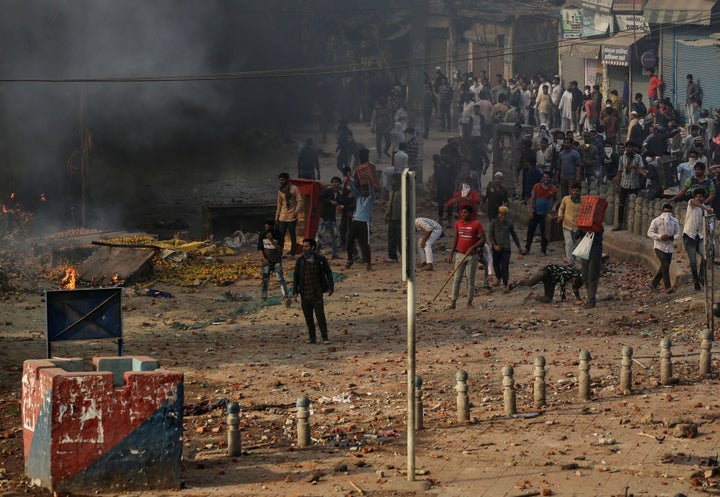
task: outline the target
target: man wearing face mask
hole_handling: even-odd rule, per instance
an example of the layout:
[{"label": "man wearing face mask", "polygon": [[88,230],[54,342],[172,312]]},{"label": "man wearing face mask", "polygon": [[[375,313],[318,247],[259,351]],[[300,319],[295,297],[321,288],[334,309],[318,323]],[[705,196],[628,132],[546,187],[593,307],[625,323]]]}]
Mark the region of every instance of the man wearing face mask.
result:
[{"label": "man wearing face mask", "polygon": [[629,141],[625,143],[626,151],[619,159],[618,172],[614,180],[619,189],[618,202],[618,224],[611,230],[616,231],[624,229],[625,223],[625,207],[631,194],[637,194],[639,190],[640,171],[644,170],[643,165],[642,157],[635,152],[636,145]]},{"label": "man wearing face mask", "polygon": [[567,262],[575,267],[576,263],[576,258],[572,253],[576,246],[575,233],[577,229],[575,223],[581,204],[581,185],[576,183],[571,186],[570,194],[562,198],[558,211],[557,223],[562,223],[563,233],[565,244],[565,251]]},{"label": "man wearing face mask", "polygon": [[692,177],[694,173],[694,167],[697,162],[698,154],[695,150],[691,150],[687,162],[680,163],[677,167],[677,177],[679,185],[684,185],[686,181]]},{"label": "man wearing face mask", "polygon": [[672,205],[668,203],[663,205],[661,215],[652,220],[648,229],[647,236],[652,239],[655,253],[659,261],[660,265],[651,283],[652,290],[657,290],[660,280],[663,280],[665,291],[669,293],[675,290],[671,287],[670,275],[670,266],[674,250],[674,243],[680,236],[681,231],[678,220],[672,214]]},{"label": "man wearing face mask", "polygon": [[303,242],[303,254],[296,259],[293,286],[293,293],[297,302],[298,294],[301,298],[301,306],[309,333],[308,343],[312,344],[316,343],[316,331],[314,318],[316,318],[324,344],[330,344],[326,319],[324,311],[323,293],[327,293],[330,297],[334,291],[334,284],[332,271],[326,258],[316,252],[316,243],[314,239],[306,238]]},{"label": "man wearing face mask", "polygon": [[460,189],[446,202],[445,209],[449,212],[455,207],[458,213],[465,207],[470,207],[471,211],[471,219],[475,220],[477,217],[477,211],[482,203],[482,199],[477,191],[471,185],[469,176],[464,176],[461,181]]}]

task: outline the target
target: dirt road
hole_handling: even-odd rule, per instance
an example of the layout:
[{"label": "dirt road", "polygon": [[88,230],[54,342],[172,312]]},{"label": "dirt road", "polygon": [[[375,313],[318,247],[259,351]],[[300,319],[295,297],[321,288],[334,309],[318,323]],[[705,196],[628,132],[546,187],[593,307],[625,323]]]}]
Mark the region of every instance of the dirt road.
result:
[{"label": "dirt road", "polygon": [[[698,332],[704,328],[704,314],[695,292],[684,289],[670,296],[648,290],[649,271],[609,259],[601,277],[597,308],[588,310],[574,302],[538,304],[527,287],[479,294],[472,309],[445,310],[448,288],[433,302],[433,298],[451,268],[442,261],[450,239],[446,236],[436,246],[436,271],[417,274],[417,372],[423,379],[425,429],[417,434],[417,481],[410,484],[401,472],[406,466],[406,295],[397,264],[378,262],[370,273],[361,266],[346,271],[342,260],[332,261],[333,270],[343,276],[326,305],[332,345],[308,345],[300,306],[259,305],[259,279],[244,279],[225,287],[188,288],[164,284],[155,288],[173,294],[172,298],[151,297],[129,289],[124,295],[125,354],[155,356],[163,367],[185,373],[183,490],[126,493],[99,488],[95,495],[170,496],[264,496],[391,495],[491,496],[550,495],[596,496],[694,494],[714,488],[717,456],[717,380],[698,377]],[[51,495],[28,485],[23,476],[22,436],[19,409],[22,360],[44,357],[44,301],[41,293],[7,294],[0,302],[0,455],[0,495]],[[243,455],[234,459],[225,456],[225,401],[241,403]],[[295,402],[304,395],[311,399],[312,448],[295,448]],[[561,260],[562,244],[554,242],[547,257],[532,254],[520,260],[513,255],[511,278],[522,279],[543,265]],[[55,347],[56,356],[113,355],[115,345],[105,342],[76,342]],[[547,403],[541,410],[533,407],[533,360],[540,355],[547,361]],[[666,337],[673,339],[675,385],[660,386],[659,342]],[[467,371],[471,407],[469,423],[456,421],[456,372]],[[519,418],[504,415],[502,369],[513,365]],[[634,347],[633,391],[626,396],[618,390],[622,347]],[[591,401],[578,401],[579,353],[585,349],[591,356]],[[377,260],[384,258],[382,210],[377,206],[372,241]],[[698,432],[690,438],[674,436],[678,420],[696,425]],[[417,213],[432,216],[434,206],[423,199]],[[330,162],[322,164],[325,178],[332,176]]]}]

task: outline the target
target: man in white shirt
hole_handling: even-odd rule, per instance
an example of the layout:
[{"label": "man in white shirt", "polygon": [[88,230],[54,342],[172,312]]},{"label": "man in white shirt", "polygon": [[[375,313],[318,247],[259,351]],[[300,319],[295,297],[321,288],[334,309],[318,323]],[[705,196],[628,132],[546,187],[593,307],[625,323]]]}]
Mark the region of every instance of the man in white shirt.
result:
[{"label": "man in white shirt", "polygon": [[563,92],[563,88],[560,82],[560,79],[558,75],[555,75],[552,82],[550,93],[551,99],[553,106],[553,111],[551,123],[550,127],[553,128],[559,127],[561,124],[560,119],[560,115],[558,109],[559,104],[561,96]]},{"label": "man in white shirt", "polygon": [[647,234],[653,241],[653,245],[655,253],[660,263],[660,265],[651,283],[652,289],[656,290],[661,279],[663,280],[666,292],[670,293],[674,291],[670,279],[670,266],[674,250],[674,242],[680,237],[680,228],[678,220],[672,214],[672,205],[668,203],[663,205],[661,215],[653,219],[650,224]]},{"label": "man in white shirt", "polygon": [[[684,223],[683,236],[683,242],[689,261],[695,290],[700,291],[704,282],[705,267],[704,244],[704,216],[713,213],[712,208],[704,204],[706,193],[705,188],[697,188],[694,192],[694,197],[689,200]],[[698,269],[698,256],[701,260]]]},{"label": "man in white shirt", "polygon": [[420,269],[424,271],[432,271],[434,258],[432,247],[434,242],[443,235],[442,226],[431,218],[419,217],[415,219],[415,228],[422,235],[418,241],[418,252],[421,263]]}]

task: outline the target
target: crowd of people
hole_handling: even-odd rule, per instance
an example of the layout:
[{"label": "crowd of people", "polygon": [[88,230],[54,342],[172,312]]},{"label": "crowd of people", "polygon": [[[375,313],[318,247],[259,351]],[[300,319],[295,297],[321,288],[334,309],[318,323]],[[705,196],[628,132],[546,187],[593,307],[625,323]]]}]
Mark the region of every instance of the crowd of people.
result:
[{"label": "crowd of people", "polygon": [[[598,193],[600,184],[613,183],[618,195],[618,222],[612,230],[625,230],[630,195],[639,195],[647,199],[668,198],[660,214],[651,224],[647,234],[652,240],[660,267],[648,286],[657,290],[661,280],[668,292],[674,291],[668,274],[675,242],[681,238],[688,254],[695,288],[702,290],[704,269],[702,217],[717,208],[715,191],[720,162],[720,134],[715,137],[715,123],[702,107],[702,90],[689,74],[685,118],[668,99],[662,99],[663,82],[651,72],[647,107],[642,94],[635,94],[631,104],[613,88],[604,96],[599,85],[581,87],[573,80],[562,86],[559,77],[517,75],[508,81],[498,73],[492,85],[484,73],[449,79],[439,67],[425,83],[422,118],[409,121],[401,85],[377,96],[358,115],[375,137],[375,162],[370,161],[371,150],[356,141],[345,119],[339,119],[336,131],[336,165],[339,173],[322,193],[317,241],[303,241],[303,255],[296,259],[314,269],[312,282],[306,271],[297,291],[313,287],[303,308],[312,343],[316,340],[312,315],[316,314],[324,342],[328,340],[321,300],[323,292],[333,292],[325,278],[325,259],[317,253],[321,248],[334,260],[346,252],[345,268],[362,263],[369,272],[374,268],[369,236],[376,204],[383,203],[387,233],[385,263],[397,263],[401,255],[401,216],[400,175],[405,168],[416,170],[421,167],[421,143],[434,130],[452,134],[433,157],[433,175],[427,183],[437,202],[437,216],[416,218],[419,270],[435,270],[434,244],[448,227],[453,235],[447,261],[452,266],[453,284],[448,308],[455,309],[464,278],[467,282],[467,306],[472,306],[476,288],[476,271],[481,267],[486,291],[496,285],[508,293],[517,284],[508,274],[513,244],[521,257],[529,253],[538,237],[540,254],[547,255],[549,219],[559,224],[565,244],[561,260],[554,260],[518,284],[529,286],[543,282],[545,292],[536,299],[549,304],[558,285],[563,302],[566,298],[566,286],[570,284],[577,300],[581,300],[579,288],[586,287],[585,307],[595,307],[602,258],[603,230],[579,230],[575,223],[584,194]],[[303,202],[284,172],[280,177],[276,220],[269,220],[257,246],[263,261],[262,297],[266,299],[269,276],[275,272],[286,305],[291,305],[276,244],[290,231],[290,257],[296,253],[295,224]],[[534,131],[521,141],[517,175],[516,197],[527,210],[527,231],[522,242],[510,216],[510,195],[502,172],[495,172],[484,189],[481,179],[492,165],[489,150],[495,127],[500,123]],[[298,155],[298,178],[320,179],[319,154],[310,138]],[[682,234],[672,211],[674,201],[689,200]],[[589,248],[579,257],[576,250],[585,237]],[[674,186],[678,194],[666,194]]]}]

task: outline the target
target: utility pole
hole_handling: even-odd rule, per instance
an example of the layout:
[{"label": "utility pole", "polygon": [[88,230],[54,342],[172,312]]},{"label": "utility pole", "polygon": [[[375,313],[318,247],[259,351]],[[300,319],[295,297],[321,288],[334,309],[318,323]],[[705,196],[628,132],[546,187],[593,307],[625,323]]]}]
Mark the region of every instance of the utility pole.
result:
[{"label": "utility pole", "polygon": [[[418,135],[428,133],[424,128],[423,113],[423,104],[424,86],[427,78],[426,69],[426,30],[428,11],[428,0],[426,0],[413,7],[411,18],[410,56],[411,66],[409,73],[408,109],[410,120]],[[423,183],[423,166],[421,158],[416,172],[418,182]],[[419,153],[422,159],[422,148]]]}]

